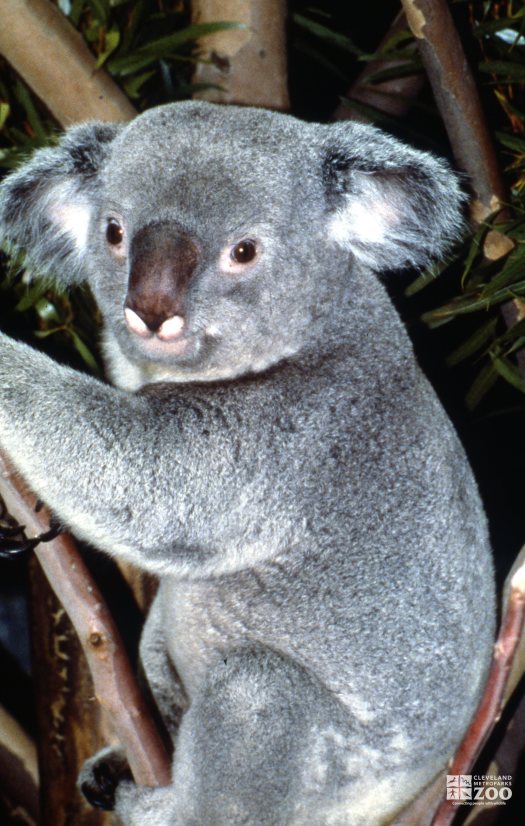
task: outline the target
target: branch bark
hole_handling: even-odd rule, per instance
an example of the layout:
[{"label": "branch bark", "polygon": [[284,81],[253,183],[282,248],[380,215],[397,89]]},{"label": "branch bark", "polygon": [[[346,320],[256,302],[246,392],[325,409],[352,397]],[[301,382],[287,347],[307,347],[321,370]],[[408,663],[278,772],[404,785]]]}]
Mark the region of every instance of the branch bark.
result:
[{"label": "branch bark", "polygon": [[192,0],[192,17],[194,23],[229,22],[243,23],[245,29],[216,32],[201,39],[201,61],[194,72],[194,82],[214,85],[221,88],[207,89],[201,93],[196,93],[195,97],[211,101],[249,105],[285,110],[289,108],[287,81],[285,23],[286,3],[282,0],[204,0]]},{"label": "branch bark", "polygon": [[[34,552],[50,583],[73,623],[90,667],[97,698],[110,717],[115,733],[126,752],[133,775],[138,783],[151,786],[164,785],[170,783],[170,763],[159,735],[151,721],[125,653],[122,641],[98,589],[79,554],[71,537],[61,535],[51,542],[38,546]],[[25,525],[28,536],[40,534],[48,528],[49,516],[44,509],[34,512],[35,498],[28,491],[4,458],[0,457],[0,473],[1,493],[11,514],[21,523]]]},{"label": "branch bark", "polygon": [[[475,761],[501,713],[506,686],[516,650],[523,630],[525,615],[525,560],[511,578],[506,608],[498,637],[495,646],[492,664],[482,698],[471,724],[457,752],[446,772],[453,775],[467,774]],[[433,821],[433,826],[449,826],[458,811],[452,801],[444,800],[440,806]]]},{"label": "branch bark", "polygon": [[112,121],[125,121],[137,114],[131,103],[107,73],[101,69],[96,69],[96,61],[81,36],[55,6],[47,0],[0,0],[0,52],[46,105],[61,125],[66,126],[82,120],[93,119]]},{"label": "branch bark", "polygon": [[38,820],[38,787],[39,783],[36,752],[34,743],[9,713],[0,705],[0,785],[3,796],[7,796],[15,809],[23,814],[25,822],[37,825]]},{"label": "branch bark", "polygon": [[36,715],[37,748],[40,779],[39,818],[40,826],[66,826],[71,823],[80,826],[111,826],[107,812],[90,811],[77,787],[79,767],[107,742],[103,734],[102,710],[95,700],[92,679],[77,636],[64,609],[58,600],[37,560],[33,555],[28,564],[29,605],[32,657],[32,676],[35,687],[34,700]]},{"label": "branch bark", "polygon": [[417,41],[423,63],[426,69],[436,101],[444,121],[455,157],[459,168],[468,174],[474,195],[472,206],[472,217],[478,223],[500,210],[507,199],[490,133],[487,127],[476,85],[470,69],[447,3],[443,0],[402,0],[408,23]]},{"label": "branch bark", "polygon": [[[426,69],[436,102],[443,118],[458,167],[467,174],[474,197],[470,204],[471,218],[475,224],[480,224],[490,216],[499,213],[501,217],[505,217],[505,206],[509,198],[499,167],[496,154],[486,122],[477,88],[446,0],[402,0],[408,23],[417,41],[423,63]],[[506,255],[514,243],[499,230],[491,230],[486,236],[483,249],[486,260],[494,261]],[[508,328],[512,326],[523,316],[519,302],[511,301],[502,306],[502,316]],[[525,377],[525,350],[521,350],[515,357],[521,374]]]}]

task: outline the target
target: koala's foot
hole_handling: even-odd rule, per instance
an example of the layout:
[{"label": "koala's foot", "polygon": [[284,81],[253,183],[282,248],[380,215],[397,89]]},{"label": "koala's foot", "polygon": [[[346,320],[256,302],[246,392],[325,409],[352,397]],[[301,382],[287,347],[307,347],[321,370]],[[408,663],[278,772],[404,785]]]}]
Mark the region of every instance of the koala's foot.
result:
[{"label": "koala's foot", "polygon": [[19,557],[29,553],[40,543],[49,541],[53,539],[62,531],[62,527],[52,518],[50,522],[49,530],[33,538],[27,538],[24,532],[24,526],[20,525],[9,513],[3,500],[0,496],[0,558],[11,559]]},{"label": "koala's foot", "polygon": [[109,747],[100,751],[90,759],[84,763],[78,779],[78,786],[89,803],[96,808],[112,811],[115,807],[115,797],[117,788],[122,781],[131,781],[133,777],[122,749]]}]

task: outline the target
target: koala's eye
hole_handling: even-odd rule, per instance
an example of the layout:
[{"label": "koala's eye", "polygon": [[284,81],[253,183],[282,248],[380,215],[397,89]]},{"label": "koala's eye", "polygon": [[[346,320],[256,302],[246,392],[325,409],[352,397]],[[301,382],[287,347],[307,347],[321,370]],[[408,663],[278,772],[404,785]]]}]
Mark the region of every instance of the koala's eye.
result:
[{"label": "koala's eye", "polygon": [[232,260],[240,264],[245,264],[250,262],[255,258],[257,251],[256,245],[254,241],[250,239],[245,239],[234,246],[231,251],[230,255]]},{"label": "koala's eye", "polygon": [[117,220],[111,217],[108,221],[106,229],[106,238],[109,244],[115,246],[119,245],[122,241],[124,236],[124,232],[123,228]]}]

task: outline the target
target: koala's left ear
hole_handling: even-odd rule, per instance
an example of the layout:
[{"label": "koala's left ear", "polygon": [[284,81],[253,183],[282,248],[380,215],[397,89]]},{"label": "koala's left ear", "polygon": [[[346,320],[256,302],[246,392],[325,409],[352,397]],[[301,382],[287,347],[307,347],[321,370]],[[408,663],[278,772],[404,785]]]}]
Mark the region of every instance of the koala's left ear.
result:
[{"label": "koala's left ear", "polygon": [[421,267],[442,256],[463,233],[464,223],[460,209],[466,197],[460,190],[458,179],[445,162],[428,153],[415,150],[372,127],[359,124],[340,123],[328,127],[323,147],[323,180],[329,209],[328,236],[376,270],[391,270],[411,266]]},{"label": "koala's left ear", "polygon": [[48,275],[66,286],[84,279],[83,262],[91,214],[97,198],[98,174],[107,155],[111,143],[123,125],[88,122],[67,129],[56,147],[37,150],[32,157],[15,172],[8,176],[0,186],[0,239],[9,249],[24,250],[27,256],[27,263],[43,275]]}]

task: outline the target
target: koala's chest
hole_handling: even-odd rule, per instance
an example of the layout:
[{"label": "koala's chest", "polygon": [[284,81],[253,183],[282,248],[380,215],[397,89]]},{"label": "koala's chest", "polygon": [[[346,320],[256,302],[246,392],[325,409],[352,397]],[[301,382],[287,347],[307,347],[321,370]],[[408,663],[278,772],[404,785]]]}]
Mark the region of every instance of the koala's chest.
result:
[{"label": "koala's chest", "polygon": [[212,582],[172,582],[165,588],[161,597],[163,618],[168,653],[183,683],[187,695],[191,698],[198,689],[203,680],[208,669],[229,651],[245,642],[249,632],[245,621],[225,608]]}]

